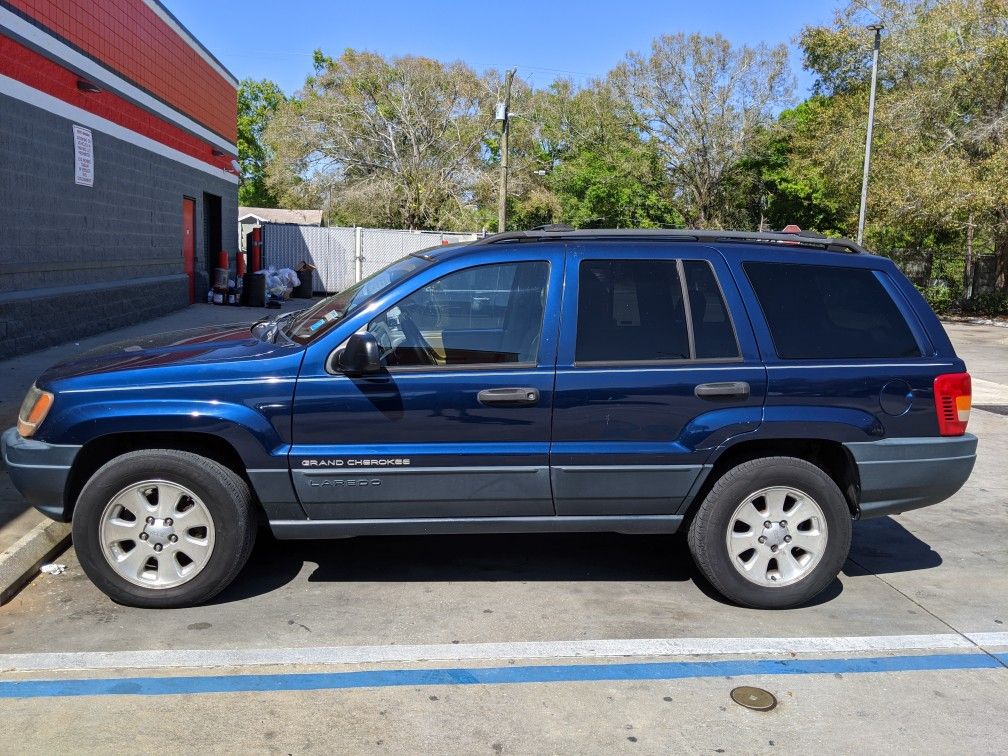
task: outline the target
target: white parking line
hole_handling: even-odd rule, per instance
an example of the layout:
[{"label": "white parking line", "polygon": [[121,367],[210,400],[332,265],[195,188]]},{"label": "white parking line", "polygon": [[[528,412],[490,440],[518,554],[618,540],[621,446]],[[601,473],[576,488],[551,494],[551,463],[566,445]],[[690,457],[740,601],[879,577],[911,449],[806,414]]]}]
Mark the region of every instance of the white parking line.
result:
[{"label": "white parking line", "polygon": [[196,668],[283,665],[336,665],[395,662],[400,663],[437,661],[452,662],[487,660],[512,660],[579,658],[782,655],[796,653],[834,654],[921,650],[973,649],[978,647],[1008,646],[1008,633],[991,633],[908,635],[845,637],[632,639],[496,643],[410,645],[198,650],[166,650],[0,654],[0,671]]}]

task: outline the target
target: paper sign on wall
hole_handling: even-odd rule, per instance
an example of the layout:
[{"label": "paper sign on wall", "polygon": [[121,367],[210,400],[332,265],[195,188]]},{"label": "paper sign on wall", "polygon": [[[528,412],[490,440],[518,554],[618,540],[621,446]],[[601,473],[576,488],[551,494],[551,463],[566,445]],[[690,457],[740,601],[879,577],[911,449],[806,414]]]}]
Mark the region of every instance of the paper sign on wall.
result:
[{"label": "paper sign on wall", "polygon": [[75,157],[75,184],[92,187],[94,179],[93,152],[93,146],[92,133],[90,129],[74,124],[73,128]]}]

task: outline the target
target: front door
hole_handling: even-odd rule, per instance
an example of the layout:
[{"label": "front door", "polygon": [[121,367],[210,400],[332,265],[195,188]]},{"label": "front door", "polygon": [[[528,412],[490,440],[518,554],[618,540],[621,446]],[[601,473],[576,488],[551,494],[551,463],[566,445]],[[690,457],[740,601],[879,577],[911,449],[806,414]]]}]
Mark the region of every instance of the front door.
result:
[{"label": "front door", "polygon": [[189,303],[194,304],[195,298],[195,200],[190,198],[183,198],[182,207],[182,247],[183,269],[188,279],[188,287]]},{"label": "front door", "polygon": [[565,299],[562,318],[565,324],[558,354],[551,465],[557,515],[676,515],[691,489],[701,482],[711,450],[729,437],[755,430],[759,425],[767,381],[748,320],[731,315],[745,312],[721,254],[700,245],[585,245],[568,255]]},{"label": "front door", "polygon": [[[554,515],[548,465],[557,321],[563,271],[562,250],[513,250],[485,254],[480,264],[444,263],[404,285],[408,289],[335,332],[335,342],[308,350],[296,390],[290,463],[296,490],[310,519],[441,518],[538,516]],[[381,346],[383,370],[380,374],[355,378],[332,372],[330,357],[353,331],[370,330]]]}]

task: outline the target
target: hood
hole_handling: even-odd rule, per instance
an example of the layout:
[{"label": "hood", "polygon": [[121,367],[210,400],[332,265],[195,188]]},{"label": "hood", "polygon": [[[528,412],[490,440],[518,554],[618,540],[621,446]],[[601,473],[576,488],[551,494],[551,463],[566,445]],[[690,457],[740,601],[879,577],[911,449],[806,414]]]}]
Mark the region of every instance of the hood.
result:
[{"label": "hood", "polygon": [[48,369],[38,380],[42,384],[80,376],[129,371],[144,371],[157,368],[197,366],[209,363],[233,363],[273,356],[282,349],[287,352],[291,350],[253,337],[248,322],[182,330],[132,338],[105,345],[69,358]]}]

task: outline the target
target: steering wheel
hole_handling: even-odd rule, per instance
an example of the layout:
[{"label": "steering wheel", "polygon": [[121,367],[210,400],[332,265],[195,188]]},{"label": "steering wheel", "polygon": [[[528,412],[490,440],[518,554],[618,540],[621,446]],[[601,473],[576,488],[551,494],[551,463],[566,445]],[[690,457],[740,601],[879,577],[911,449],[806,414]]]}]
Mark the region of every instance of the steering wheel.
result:
[{"label": "steering wheel", "polygon": [[381,353],[381,359],[384,359],[393,349],[393,337],[391,331],[383,321],[375,321],[369,330],[376,339]]},{"label": "steering wheel", "polygon": [[405,341],[397,349],[401,349],[408,344],[411,348],[407,347],[416,360],[413,364],[422,365],[438,365],[436,355],[416,325],[405,311],[401,311],[399,315],[399,325],[405,336]]}]

